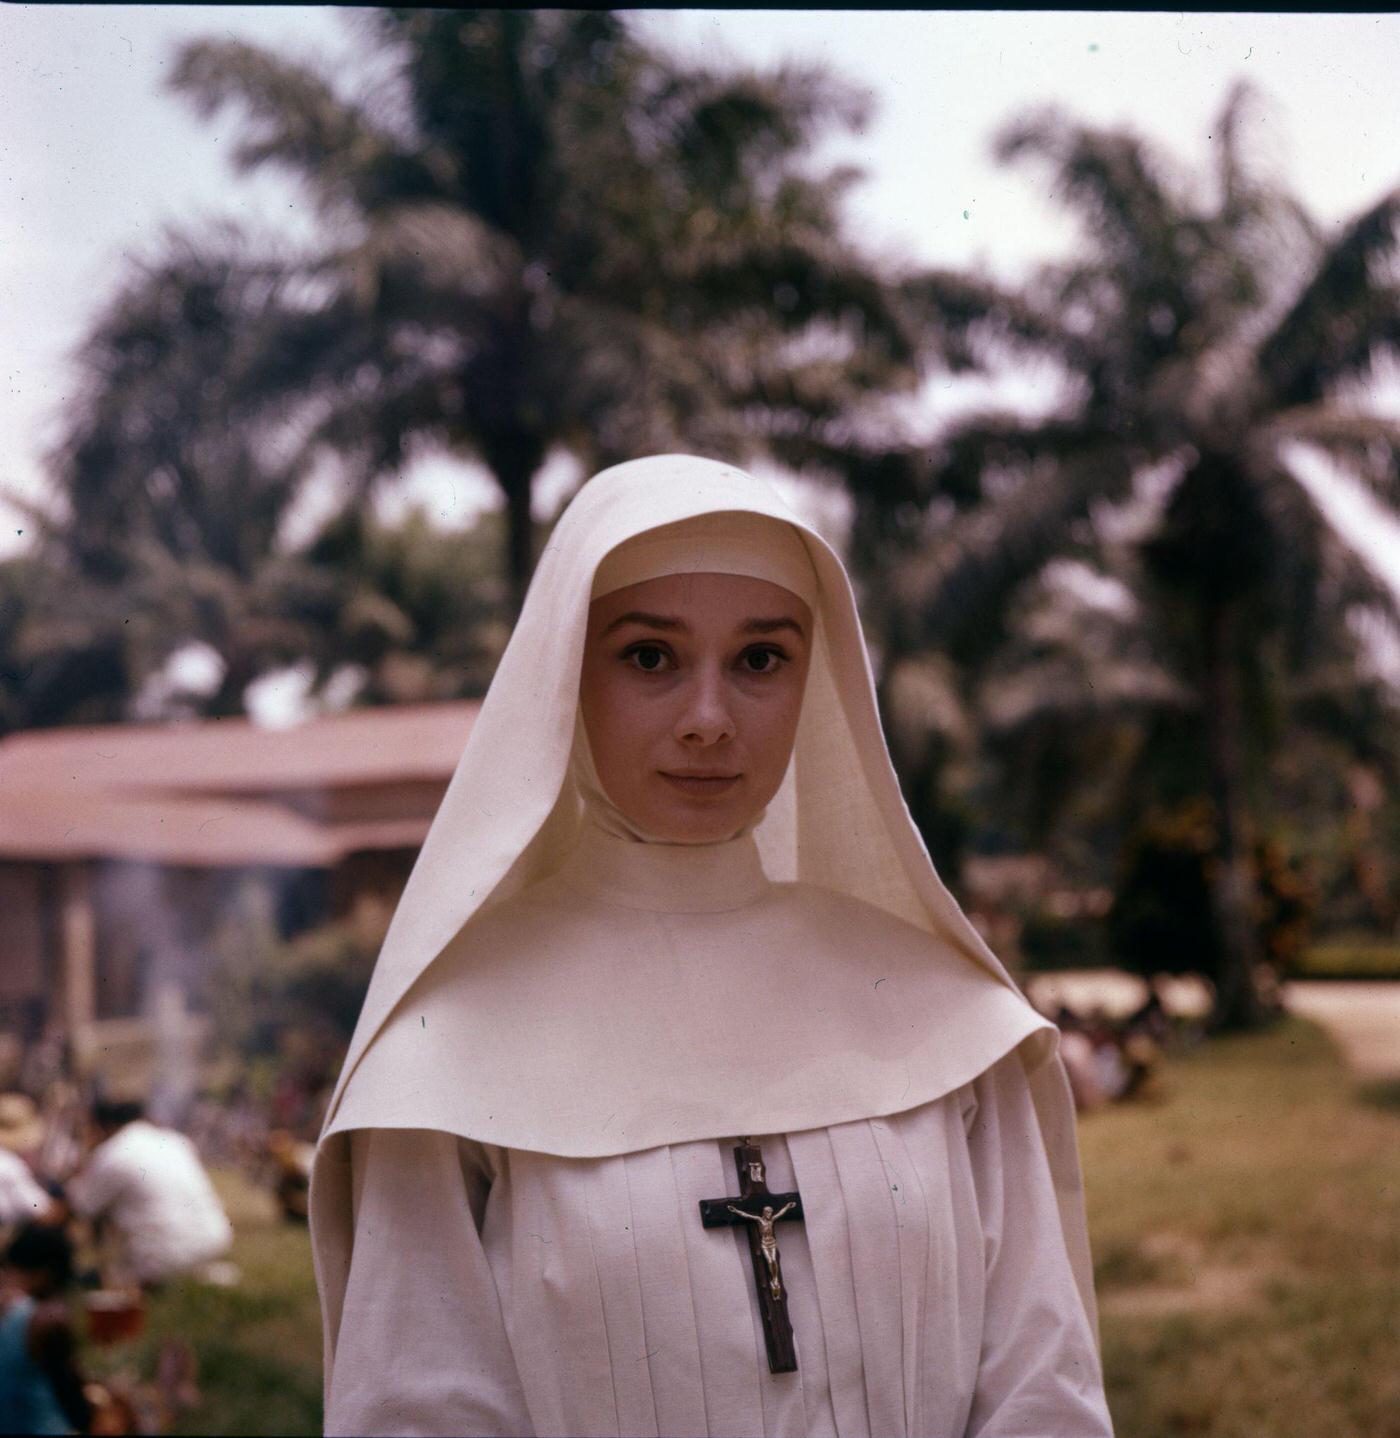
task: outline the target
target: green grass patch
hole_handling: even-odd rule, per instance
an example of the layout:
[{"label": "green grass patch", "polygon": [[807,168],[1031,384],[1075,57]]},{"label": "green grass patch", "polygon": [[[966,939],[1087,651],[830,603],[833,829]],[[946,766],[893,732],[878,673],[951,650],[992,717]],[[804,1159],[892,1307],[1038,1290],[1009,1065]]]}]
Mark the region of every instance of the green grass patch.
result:
[{"label": "green grass patch", "polygon": [[1082,1121],[1081,1137],[1100,1296],[1107,1385],[1118,1431],[1125,1438],[1207,1435],[1212,1438],[1312,1438],[1321,1433],[1400,1436],[1400,1370],[1393,1360],[1400,1325],[1400,1111],[1377,1093],[1359,1090],[1319,1029],[1291,1020],[1266,1034],[1211,1042],[1169,1066],[1161,1100],[1102,1111]]}]

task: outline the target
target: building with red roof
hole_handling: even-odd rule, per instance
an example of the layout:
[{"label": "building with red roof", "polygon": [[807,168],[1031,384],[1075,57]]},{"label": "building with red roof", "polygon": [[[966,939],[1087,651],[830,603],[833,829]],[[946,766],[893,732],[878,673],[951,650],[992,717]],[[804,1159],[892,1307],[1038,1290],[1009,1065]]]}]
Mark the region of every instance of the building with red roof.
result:
[{"label": "building with red roof", "polygon": [[110,725],[19,732],[0,741],[0,1026],[29,1039],[61,1027],[80,1069],[101,1072],[103,1052],[146,1023],[162,984],[175,989],[181,1010],[199,1010],[200,976],[213,929],[240,886],[261,885],[282,937],[369,905],[390,907],[403,886],[480,706],[475,700],[450,703],[354,710],[274,730],[237,718],[158,725]]}]

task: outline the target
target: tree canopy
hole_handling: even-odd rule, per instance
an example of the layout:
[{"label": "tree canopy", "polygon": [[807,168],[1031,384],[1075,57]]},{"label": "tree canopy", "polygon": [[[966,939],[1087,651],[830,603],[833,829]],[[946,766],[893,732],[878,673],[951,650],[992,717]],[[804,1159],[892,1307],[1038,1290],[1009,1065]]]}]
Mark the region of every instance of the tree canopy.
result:
[{"label": "tree canopy", "polygon": [[868,264],[841,237],[840,203],[851,173],[812,171],[808,152],[823,129],[862,121],[863,99],[820,70],[720,71],[681,65],[648,45],[614,12],[380,9],[359,16],[359,30],[379,57],[379,83],[354,98],[331,75],[240,41],[207,40],[185,48],[170,81],[206,117],[231,108],[242,126],[234,161],[243,170],[274,166],[296,178],[321,218],[319,246],[288,268],[304,279],[292,370],[279,376],[284,392],[322,402],[316,435],[366,476],[386,477],[427,446],[481,462],[497,482],[507,507],[508,578],[517,607],[531,570],[532,482],[552,450],[564,449],[592,469],[631,455],[677,448],[748,455],[763,443],[751,411],[780,393],[783,405],[803,405],[802,380],[814,367],[795,358],[792,341],[818,331],[825,356],[899,351],[906,341]]},{"label": "tree canopy", "polygon": [[[997,152],[1006,162],[1039,163],[1082,223],[1083,246],[1072,260],[1043,267],[1021,291],[984,286],[965,315],[971,341],[1053,364],[1063,377],[1063,404],[1043,420],[990,412],[963,419],[941,437],[933,488],[951,503],[916,538],[902,578],[897,631],[902,652],[942,651],[976,670],[999,651],[1016,589],[1055,556],[1106,559],[1089,517],[1130,503],[1150,476],[1160,503],[1110,562],[1136,605],[1145,639],[1131,641],[1164,681],[1132,685],[1126,697],[1152,717],[1133,778],[1139,795],[1193,785],[1212,802],[1217,835],[1212,899],[1222,950],[1220,1021],[1245,1024],[1254,1017],[1252,896],[1248,856],[1251,765],[1258,772],[1280,730],[1264,721],[1271,704],[1291,704],[1299,717],[1321,711],[1323,691],[1353,687],[1363,671],[1351,618],[1360,607],[1400,616],[1396,597],[1345,545],[1297,477],[1296,445],[1319,448],[1393,507],[1400,507],[1400,424],[1358,409],[1348,393],[1380,357],[1400,349],[1400,291],[1394,282],[1400,191],[1388,192],[1335,236],[1324,235],[1287,193],[1254,175],[1243,147],[1241,118],[1253,95],[1237,86],[1217,119],[1215,183],[1203,186],[1135,134],[1093,128],[1053,109],[1016,119],[998,137]],[[1110,685],[1095,701],[1122,708],[1123,687]]]}]

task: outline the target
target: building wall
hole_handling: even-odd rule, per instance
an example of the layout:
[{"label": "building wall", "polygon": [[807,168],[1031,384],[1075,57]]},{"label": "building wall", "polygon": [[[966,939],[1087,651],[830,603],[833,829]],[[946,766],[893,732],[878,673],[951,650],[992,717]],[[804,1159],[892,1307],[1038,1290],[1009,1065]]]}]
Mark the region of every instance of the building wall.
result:
[{"label": "building wall", "polygon": [[18,1027],[34,999],[42,997],[48,984],[49,968],[46,943],[44,866],[33,863],[0,863],[0,1019],[9,1027]]},{"label": "building wall", "polygon": [[[280,937],[287,938],[331,920],[357,917],[369,923],[375,913],[391,913],[411,869],[417,849],[353,854],[334,870],[176,868],[132,860],[79,860],[64,864],[0,862],[0,1031],[33,1039],[49,1021],[90,1020],[109,1025],[142,1020],[148,1012],[156,985],[163,977],[177,983],[192,1011],[207,1011],[210,972],[220,920],[228,916],[241,886],[250,883],[266,889],[268,917]],[[67,880],[85,880],[74,889],[90,918],[91,966],[78,962],[92,1005],[80,998],[75,1010],[65,989],[65,943],[74,941],[62,912]]]}]

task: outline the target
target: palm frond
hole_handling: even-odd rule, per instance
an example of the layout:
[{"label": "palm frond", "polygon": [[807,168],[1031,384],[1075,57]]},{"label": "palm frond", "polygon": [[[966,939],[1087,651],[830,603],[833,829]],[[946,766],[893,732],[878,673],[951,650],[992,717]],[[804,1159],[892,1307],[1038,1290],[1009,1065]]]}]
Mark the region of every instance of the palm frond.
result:
[{"label": "palm frond", "polygon": [[1049,462],[1029,466],[1011,486],[957,515],[934,535],[927,554],[905,562],[895,580],[903,648],[934,647],[964,661],[989,652],[1003,636],[1008,604],[1017,587],[1051,558],[1074,548],[1074,525],[1079,524],[1083,546],[1091,540],[1087,517],[1092,502],[1127,491],[1132,475],[1121,451],[1109,444],[1089,445],[1057,464]]},{"label": "palm frond", "polygon": [[1348,226],[1342,236],[1326,250],[1289,309],[1259,347],[1259,367],[1279,407],[1289,407],[1317,403],[1337,381],[1364,373],[1378,347],[1400,352],[1400,287],[1379,281],[1379,266],[1394,259],[1400,249],[1400,188],[1386,194]]},{"label": "palm frond", "polygon": [[[939,489],[961,507],[981,499],[998,477],[1026,472],[1037,466],[1060,464],[1101,445],[1104,435],[1092,424],[1075,415],[1030,419],[1011,411],[980,411],[964,416],[942,432],[933,447],[940,476]],[[1113,487],[1110,482],[1105,489],[1106,497]]]},{"label": "palm frond", "polygon": [[194,41],[181,48],[168,83],[171,89],[189,98],[200,117],[209,119],[224,108],[238,106],[244,111],[246,132],[233,151],[236,165],[245,172],[266,164],[278,165],[305,183],[318,202],[329,208],[349,206],[372,210],[387,197],[432,193],[436,186],[428,165],[402,152],[391,135],[374,124],[362,108],[337,93],[328,80],[305,65],[284,60],[260,47],[240,40]]},{"label": "palm frond", "polygon": [[1174,243],[1183,209],[1168,180],[1163,159],[1142,140],[1129,132],[1103,130],[1075,123],[1054,107],[1045,107],[1009,123],[994,140],[994,155],[1004,163],[1032,157],[1050,166],[1065,202],[1076,207],[1104,254],[1140,273],[1161,302],[1180,315],[1186,310],[1184,265]]},{"label": "palm frond", "polygon": [[920,355],[926,364],[958,372],[980,368],[993,359],[1048,355],[1074,369],[1089,361],[1089,351],[1083,339],[1066,326],[1060,305],[1044,306],[1029,295],[982,276],[932,269],[897,281],[896,292],[921,333]]},{"label": "palm frond", "polygon": [[1400,511],[1400,420],[1383,415],[1343,411],[1325,403],[1284,411],[1277,415],[1266,431],[1266,437],[1279,444],[1295,441],[1315,446],[1339,462],[1343,468],[1366,484],[1379,500]]},{"label": "palm frond", "polygon": [[525,258],[514,240],[468,211],[438,200],[395,205],[372,215],[350,245],[321,259],[317,268],[321,274],[335,274],[365,314],[434,330],[456,329],[469,338],[490,325],[510,299],[523,293],[528,276]]},{"label": "palm frond", "polygon": [[1261,504],[1261,528],[1270,533],[1271,569],[1269,585],[1256,597],[1254,606],[1262,621],[1260,627],[1279,634],[1285,671],[1296,676],[1342,662],[1355,666],[1355,647],[1349,636],[1347,615],[1365,607],[1383,613],[1400,614],[1400,598],[1356,551],[1322,504],[1289,466],[1297,461],[1286,452],[1272,453],[1262,446],[1254,451],[1252,466]]}]

